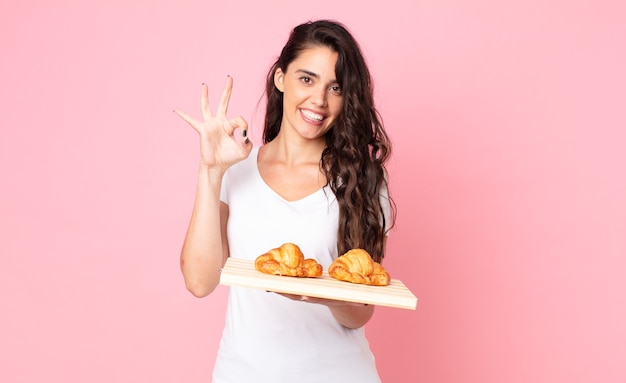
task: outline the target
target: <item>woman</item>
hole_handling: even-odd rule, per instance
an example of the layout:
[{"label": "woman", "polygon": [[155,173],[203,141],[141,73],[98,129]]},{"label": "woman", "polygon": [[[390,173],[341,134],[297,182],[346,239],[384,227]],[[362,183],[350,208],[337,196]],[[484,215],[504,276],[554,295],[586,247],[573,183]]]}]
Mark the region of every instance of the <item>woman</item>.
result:
[{"label": "woman", "polygon": [[[390,144],[374,105],[370,75],[357,42],[340,23],[322,20],[295,27],[280,56],[268,73],[266,86],[267,106],[262,146],[255,149],[247,137],[247,123],[242,117],[226,118],[233,80],[228,77],[215,114],[209,111],[207,86],[202,87],[202,121],[196,120],[181,111],[175,111],[200,134],[201,160],[195,204],[181,255],[181,265],[187,288],[198,298],[210,294],[219,283],[219,271],[228,256],[253,260],[259,255],[286,242],[297,243],[307,258],[315,258],[326,269],[337,256],[353,248],[365,248],[377,262],[383,260],[386,235],[393,222],[393,209],[388,196],[384,165],[389,156]],[[213,376],[214,382],[380,382],[373,358],[362,328],[373,315],[374,306],[316,298],[273,293],[253,289],[230,287],[226,321]]]}]

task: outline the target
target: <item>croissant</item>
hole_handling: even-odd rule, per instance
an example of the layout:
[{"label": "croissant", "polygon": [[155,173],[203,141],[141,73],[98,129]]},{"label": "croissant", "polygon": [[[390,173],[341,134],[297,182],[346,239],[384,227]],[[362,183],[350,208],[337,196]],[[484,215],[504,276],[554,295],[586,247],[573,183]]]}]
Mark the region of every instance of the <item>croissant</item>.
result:
[{"label": "croissant", "polygon": [[334,278],[340,280],[360,284],[379,286],[385,286],[390,284],[390,277],[386,270],[377,262],[373,261],[368,252],[362,249],[352,249],[336,259],[330,266],[328,270],[329,275]]},{"label": "croissant", "polygon": [[292,243],[285,243],[278,248],[272,249],[266,253],[257,257],[255,261],[255,269],[263,273],[276,275],[302,277],[319,277],[322,273],[322,265],[318,263],[315,259],[305,259],[303,254],[299,247]]}]

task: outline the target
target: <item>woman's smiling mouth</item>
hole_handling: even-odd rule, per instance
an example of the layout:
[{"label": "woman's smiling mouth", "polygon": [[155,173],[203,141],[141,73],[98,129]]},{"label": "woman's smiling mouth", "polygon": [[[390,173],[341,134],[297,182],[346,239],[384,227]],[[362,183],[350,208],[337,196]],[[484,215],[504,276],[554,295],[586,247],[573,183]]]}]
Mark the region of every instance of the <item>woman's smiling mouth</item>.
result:
[{"label": "woman's smiling mouth", "polygon": [[302,109],[301,108],[301,113],[304,119],[308,122],[316,124],[320,123],[324,118],[324,116],[320,114],[314,112],[310,110]]}]

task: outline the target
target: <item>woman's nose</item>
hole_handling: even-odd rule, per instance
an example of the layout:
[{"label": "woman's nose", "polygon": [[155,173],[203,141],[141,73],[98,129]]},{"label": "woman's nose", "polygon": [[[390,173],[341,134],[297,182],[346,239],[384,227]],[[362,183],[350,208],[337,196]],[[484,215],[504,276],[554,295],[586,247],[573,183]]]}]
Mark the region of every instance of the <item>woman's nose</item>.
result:
[{"label": "woman's nose", "polygon": [[314,93],[313,94],[311,98],[311,101],[313,105],[319,107],[323,107],[327,106],[327,93],[325,88],[323,89],[319,89]]}]

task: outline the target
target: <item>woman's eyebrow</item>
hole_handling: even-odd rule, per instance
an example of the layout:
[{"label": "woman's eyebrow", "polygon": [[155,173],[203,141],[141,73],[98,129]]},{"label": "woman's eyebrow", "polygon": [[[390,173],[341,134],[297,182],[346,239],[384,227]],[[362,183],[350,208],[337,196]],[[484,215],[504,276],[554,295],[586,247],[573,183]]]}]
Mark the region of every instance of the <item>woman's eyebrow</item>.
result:
[{"label": "woman's eyebrow", "polygon": [[[303,73],[307,75],[316,79],[319,79],[320,77],[319,75],[315,73],[308,70],[303,69],[299,69],[294,72],[299,73]],[[336,79],[332,79],[329,83],[337,83],[337,81]]]},{"label": "woman's eyebrow", "polygon": [[311,77],[313,77],[319,79],[320,76],[317,74],[313,72],[303,69],[300,69],[296,70],[296,73],[302,73],[306,74]]}]

